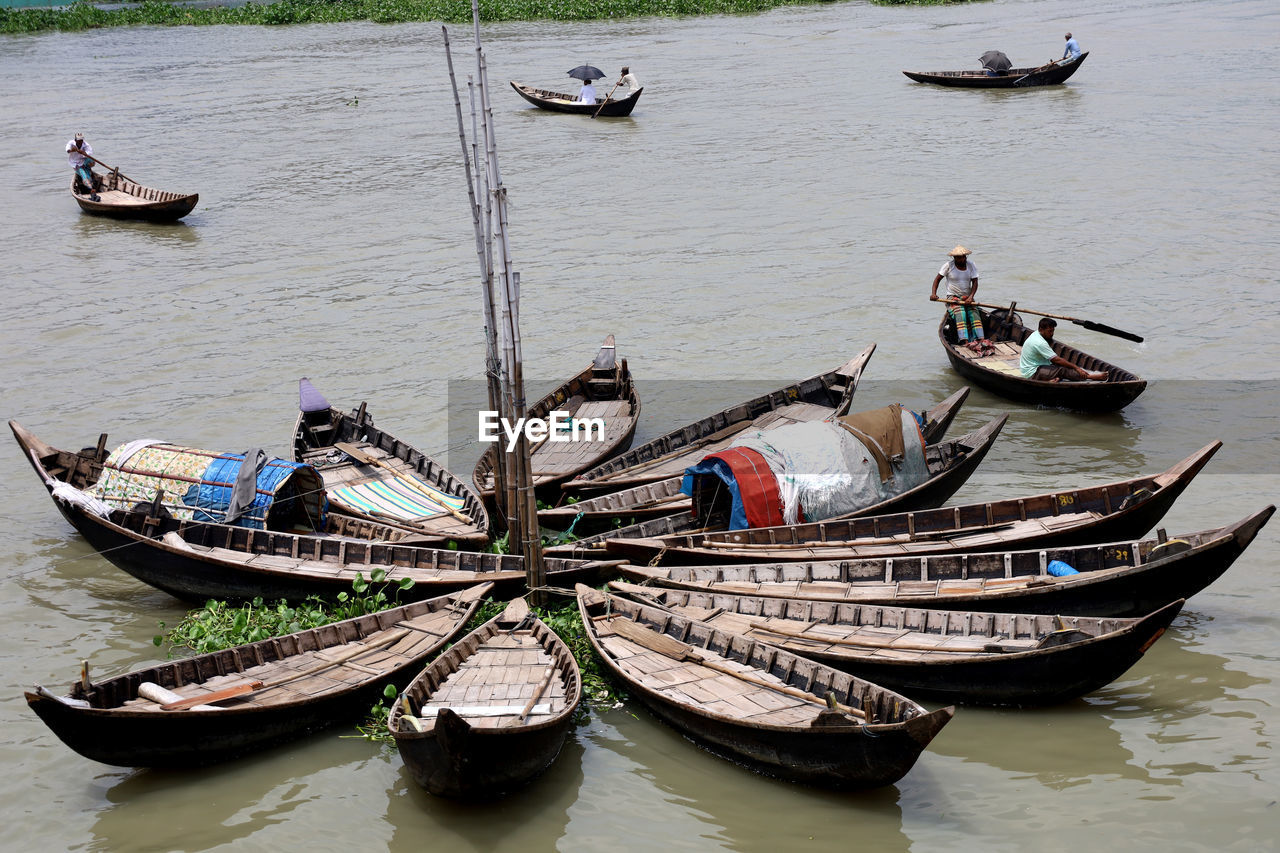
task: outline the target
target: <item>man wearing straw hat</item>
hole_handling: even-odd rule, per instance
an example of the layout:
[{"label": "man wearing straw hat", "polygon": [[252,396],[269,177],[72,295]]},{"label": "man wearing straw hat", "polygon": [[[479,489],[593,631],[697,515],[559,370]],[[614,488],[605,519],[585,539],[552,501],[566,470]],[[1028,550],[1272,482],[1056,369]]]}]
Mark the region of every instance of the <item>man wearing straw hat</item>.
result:
[{"label": "man wearing straw hat", "polygon": [[96,194],[90,162],[85,155],[92,156],[92,147],[85,141],[82,133],[77,132],[72,140],[67,143],[66,150],[68,154],[68,161],[77,176],[87,190],[92,201],[100,201],[100,196]]},{"label": "man wearing straw hat", "polygon": [[959,341],[980,340],[985,337],[983,332],[980,313],[971,305],[978,286],[978,272],[975,265],[967,259],[971,252],[960,244],[948,253],[951,259],[945,263],[933,280],[930,301],[938,301],[937,288],[943,279],[948,280],[945,298],[948,303],[948,310],[954,320]]}]

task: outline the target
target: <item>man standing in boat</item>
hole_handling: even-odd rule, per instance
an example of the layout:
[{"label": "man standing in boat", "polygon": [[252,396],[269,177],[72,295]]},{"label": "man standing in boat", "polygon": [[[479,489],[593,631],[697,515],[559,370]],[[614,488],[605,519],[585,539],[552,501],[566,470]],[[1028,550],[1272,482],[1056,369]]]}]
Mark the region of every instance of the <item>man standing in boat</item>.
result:
[{"label": "man standing in boat", "polygon": [[94,182],[90,162],[85,155],[92,156],[92,147],[85,141],[82,133],[75,133],[73,140],[68,142],[66,148],[68,155],[68,161],[77,176],[87,190],[92,201],[100,201],[100,197],[95,191]]},{"label": "man standing in boat", "polygon": [[622,76],[617,85],[620,86],[626,86],[629,94],[636,92],[641,88],[635,75],[631,73],[628,66],[623,66],[621,70]]},{"label": "man standing in boat", "polygon": [[1077,59],[1081,54],[1081,50],[1077,42],[1071,32],[1065,33],[1066,45],[1062,59],[1066,61]]},{"label": "man standing in boat", "polygon": [[1046,317],[1039,320],[1038,331],[1029,335],[1022,345],[1020,361],[1020,371],[1024,377],[1041,381],[1057,382],[1062,381],[1105,381],[1108,375],[1105,371],[1099,372],[1089,372],[1057,355],[1052,348],[1052,342],[1057,323],[1054,319]]},{"label": "man standing in boat", "polygon": [[970,250],[958,244],[949,254],[952,259],[945,263],[933,280],[930,301],[938,301],[937,288],[943,279],[947,280],[946,300],[948,304],[948,311],[954,320],[959,341],[979,340],[984,337],[980,312],[971,305],[978,286],[978,270],[968,259]]}]

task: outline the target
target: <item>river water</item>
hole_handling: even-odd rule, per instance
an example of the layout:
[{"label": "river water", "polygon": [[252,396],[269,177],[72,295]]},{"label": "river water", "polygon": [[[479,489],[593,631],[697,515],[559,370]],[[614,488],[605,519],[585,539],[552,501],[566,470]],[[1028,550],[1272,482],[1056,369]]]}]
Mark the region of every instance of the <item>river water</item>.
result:
[{"label": "river water", "polygon": [[[973,249],[985,297],[1097,320],[1147,336],[1141,346],[1062,324],[1058,336],[1153,381],[1146,394],[1120,414],[1094,417],[1015,405],[975,390],[956,432],[1011,411],[1003,437],[956,501],[1004,497],[1157,472],[1218,437],[1226,446],[1163,522],[1172,534],[1225,524],[1280,499],[1276,421],[1279,242],[1274,194],[1280,166],[1280,14],[1272,0],[998,0],[956,7],[882,8],[853,2],[783,9],[756,16],[485,26],[502,167],[510,191],[513,254],[522,278],[525,370],[545,384],[579,369],[612,331],[646,399],[639,441],[773,384],[825,370],[878,341],[859,401],[924,406],[959,386],[936,340],[937,308],[926,301],[930,280],[957,241]],[[64,448],[154,435],[211,449],[288,448],[298,376],[308,375],[339,406],[367,400],[381,424],[467,473],[479,452],[463,396],[480,374],[483,346],[474,251],[439,26],[360,24],[271,28],[143,28],[5,38],[0,44],[6,302],[0,325],[2,411]],[[19,690],[39,682],[63,691],[87,657],[100,678],[156,659],[151,637],[185,608],[110,567],[63,522],[14,448],[0,456],[4,621],[0,634],[4,848],[113,850],[592,849],[879,850],[1275,849],[1280,830],[1276,742],[1280,685],[1274,568],[1280,553],[1273,524],[1224,578],[1192,600],[1171,631],[1116,684],[1064,707],[1032,711],[963,709],[901,783],[873,793],[836,795],[767,780],[705,754],[637,708],[593,712],[546,778],[495,806],[435,802],[413,785],[394,750],[329,733],[249,759],[203,771],[155,773],[95,765],[62,746],[24,706]],[[179,226],[129,224],[83,216],[68,195],[63,143],[81,129],[103,159],[150,186],[201,192],[200,206]],[[504,87],[508,78],[549,86],[582,61],[614,73],[627,62],[648,88],[632,118],[596,121],[535,111]],[[1023,66],[1058,57],[1068,28],[1092,55],[1066,87],[986,94],[910,84],[898,71],[977,67],[976,56],[995,47]],[[466,69],[467,28],[453,29],[459,69]]]}]

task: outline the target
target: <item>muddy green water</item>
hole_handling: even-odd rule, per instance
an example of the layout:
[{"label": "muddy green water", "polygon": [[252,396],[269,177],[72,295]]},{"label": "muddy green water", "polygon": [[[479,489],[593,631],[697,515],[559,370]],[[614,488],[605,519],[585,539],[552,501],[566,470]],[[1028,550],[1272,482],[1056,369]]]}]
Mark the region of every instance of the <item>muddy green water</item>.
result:
[{"label": "muddy green water", "polygon": [[[935,338],[938,310],[924,300],[932,277],[955,242],[973,248],[983,296],[1100,320],[1147,335],[1141,346],[1062,325],[1059,336],[1153,381],[1147,393],[1120,415],[1091,417],[1018,406],[975,391],[956,432],[1010,410],[1006,432],[957,501],[1011,496],[1159,471],[1217,437],[1227,444],[1162,523],[1173,533],[1225,524],[1280,499],[1276,421],[1279,241],[1274,194],[1280,166],[1280,14],[1269,0],[999,1],[955,8],[886,8],[850,3],[787,9],[753,17],[486,26],[502,165],[511,196],[513,253],[523,281],[526,370],[548,382],[578,369],[612,331],[646,398],[640,441],[741,397],[747,381],[771,383],[823,371],[877,340],[860,403],[925,405],[959,386]],[[476,455],[455,381],[479,379],[483,348],[475,259],[438,25],[353,25],[276,28],[128,29],[4,39],[0,46],[5,311],[0,316],[1,410],[61,447],[153,436],[216,449],[287,448],[298,376],[307,375],[339,406],[367,399],[381,424],[466,473]],[[901,783],[873,793],[843,796],[777,783],[711,757],[635,708],[592,713],[550,773],[521,795],[480,807],[434,801],[415,787],[393,751],[331,733],[202,772],[156,773],[95,765],[64,748],[26,708],[19,691],[38,681],[62,691],[87,657],[101,676],[155,660],[151,637],[185,608],[114,569],[78,539],[12,446],[0,456],[0,590],[5,606],[0,648],[3,849],[95,850],[958,850],[1270,850],[1280,835],[1275,524],[1119,682],[1065,707],[1032,711],[962,709]],[[124,224],[82,215],[68,195],[64,141],[82,129],[101,157],[147,185],[201,192],[200,206],[179,226]],[[633,69],[647,89],[631,119],[593,121],[535,111],[504,87],[508,78],[549,86],[580,62]],[[1029,66],[1059,55],[1068,28],[1092,55],[1066,87],[986,94],[912,85],[898,71],[967,68],[992,47]]]}]

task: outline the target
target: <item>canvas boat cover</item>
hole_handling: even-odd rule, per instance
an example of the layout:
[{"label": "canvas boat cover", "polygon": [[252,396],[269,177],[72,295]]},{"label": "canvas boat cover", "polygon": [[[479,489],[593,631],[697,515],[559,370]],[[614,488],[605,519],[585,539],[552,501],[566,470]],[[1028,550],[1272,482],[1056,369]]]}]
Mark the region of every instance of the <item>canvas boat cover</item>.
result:
[{"label": "canvas boat cover", "polygon": [[[693,497],[697,488],[724,487],[730,499],[729,528],[738,529],[822,520],[848,514],[899,495],[924,482],[929,476],[922,433],[916,415],[896,405],[831,421],[792,424],[741,434],[728,451],[710,455],[686,471],[681,491]],[[767,470],[773,482],[764,484],[761,470]]]},{"label": "canvas boat cover", "polygon": [[317,530],[324,529],[327,500],[321,476],[312,466],[274,458],[267,459],[259,450],[248,451],[252,460],[262,464],[251,482],[247,473],[244,482],[256,486],[251,500],[245,499],[242,514],[228,521],[228,510],[247,455],[243,453],[218,453],[149,439],[121,445],[108,456],[98,481],[86,492],[114,509],[128,509],[139,503],[151,503],[159,490],[165,492],[161,503],[175,518],[233,524],[254,529],[286,530],[301,527]]}]

